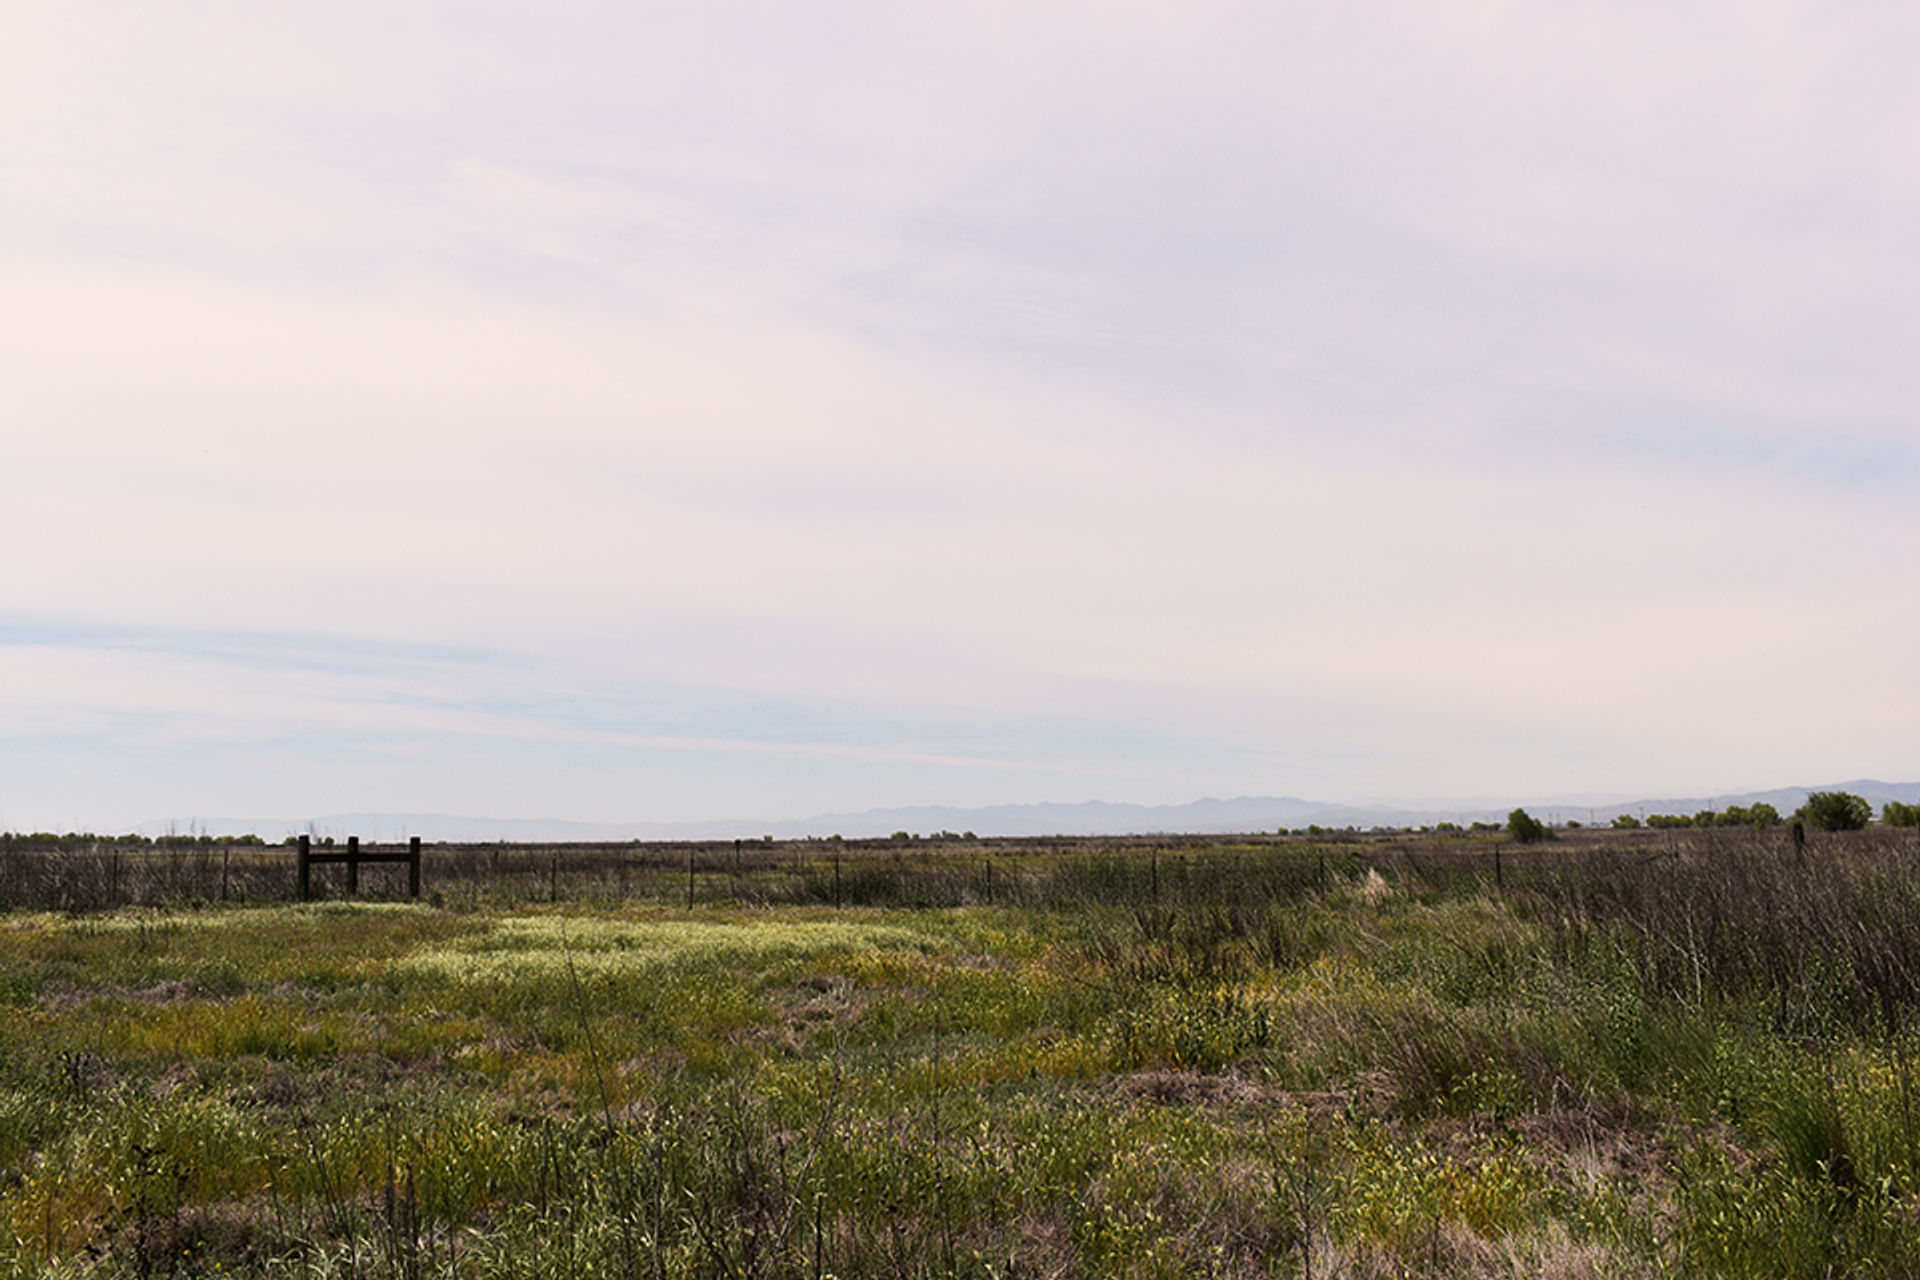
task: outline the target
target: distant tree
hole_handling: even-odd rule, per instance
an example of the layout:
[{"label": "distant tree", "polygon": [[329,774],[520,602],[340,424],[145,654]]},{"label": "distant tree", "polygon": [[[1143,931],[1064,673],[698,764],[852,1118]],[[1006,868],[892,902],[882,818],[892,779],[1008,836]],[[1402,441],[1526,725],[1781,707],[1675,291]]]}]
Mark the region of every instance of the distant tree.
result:
[{"label": "distant tree", "polygon": [[1691,827],[1694,822],[1693,818],[1683,815],[1654,814],[1647,817],[1646,822],[1647,827],[1662,829],[1674,829]]},{"label": "distant tree", "polygon": [[1627,830],[1640,828],[1642,824],[1639,819],[1630,814],[1622,813],[1612,819],[1611,826],[1615,829]]},{"label": "distant tree", "polygon": [[1871,805],[1862,797],[1846,792],[1812,792],[1795,816],[1818,829],[1830,831],[1857,830],[1864,828],[1872,818]]},{"label": "distant tree", "polygon": [[[1728,804],[1712,822],[1717,827],[1778,827],[1780,823],[1780,811],[1764,800],[1756,804]],[[1694,818],[1696,824],[1700,819]]]},{"label": "distant tree", "polygon": [[1898,801],[1889,801],[1884,804],[1881,820],[1887,825],[1897,827],[1920,827],[1920,804],[1910,804]]},{"label": "distant tree", "polygon": [[1546,826],[1521,808],[1517,808],[1509,814],[1507,822],[1507,831],[1517,843],[1534,843],[1548,838],[1549,832]]}]

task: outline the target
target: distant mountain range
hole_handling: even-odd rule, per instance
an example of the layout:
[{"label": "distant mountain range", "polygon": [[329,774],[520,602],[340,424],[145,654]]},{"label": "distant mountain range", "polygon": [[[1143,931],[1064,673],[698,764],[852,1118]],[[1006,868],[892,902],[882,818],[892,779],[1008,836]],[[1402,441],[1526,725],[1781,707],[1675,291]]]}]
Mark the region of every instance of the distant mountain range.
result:
[{"label": "distant mountain range", "polygon": [[[843,835],[849,838],[885,836],[901,830],[923,835],[946,831],[998,836],[1240,833],[1317,825],[1330,828],[1414,827],[1441,822],[1503,821],[1512,805],[1450,804],[1357,806],[1281,797],[1245,797],[1156,806],[1104,802],[1020,804],[972,808],[933,806],[879,809],[798,819],[604,823],[546,819],[500,819],[441,814],[343,813],[304,819],[189,818],[141,823],[140,833],[258,834],[271,840],[302,832],[387,841],[418,835],[435,842],[684,840]],[[1768,802],[1785,815],[1799,806],[1811,790],[1855,792],[1878,808],[1889,800],[1920,804],[1920,782],[1893,783],[1864,779],[1830,784],[1721,795],[1616,801],[1523,801],[1523,806],[1541,820],[1609,823],[1617,814],[1691,814],[1705,809]]]}]

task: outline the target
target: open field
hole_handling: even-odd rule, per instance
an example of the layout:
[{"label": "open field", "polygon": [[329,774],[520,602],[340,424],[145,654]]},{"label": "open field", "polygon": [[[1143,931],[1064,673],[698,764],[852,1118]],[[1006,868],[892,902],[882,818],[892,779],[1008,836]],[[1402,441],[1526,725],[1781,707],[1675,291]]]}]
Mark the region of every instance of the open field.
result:
[{"label": "open field", "polygon": [[[429,848],[425,900],[292,903],[286,850],[0,849],[0,1164],[0,1274],[366,1276],[1906,1276],[1920,1270],[1920,860],[1912,831],[1814,835],[1803,855],[1782,831],[1602,832],[1521,848],[1486,837],[642,846]],[[405,877],[375,868],[361,885],[392,896]]]}]

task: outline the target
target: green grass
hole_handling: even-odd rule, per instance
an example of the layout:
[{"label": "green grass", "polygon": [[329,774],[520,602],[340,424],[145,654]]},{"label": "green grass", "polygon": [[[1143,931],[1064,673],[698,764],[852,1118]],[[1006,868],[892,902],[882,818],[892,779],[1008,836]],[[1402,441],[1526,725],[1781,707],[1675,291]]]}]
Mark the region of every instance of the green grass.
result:
[{"label": "green grass", "polygon": [[[1754,838],[1717,837],[1709,848],[1606,840],[1506,868],[1503,892],[1476,865],[1413,845],[1107,857],[998,873],[995,903],[955,890],[953,905],[829,907],[809,888],[785,905],[681,908],[673,897],[563,904],[449,893],[462,907],[346,903],[0,916],[0,1275],[517,1276],[1903,1276],[1920,1271],[1920,1029],[1900,953],[1920,870],[1865,838],[1810,867]],[[866,867],[886,902],[944,899],[882,860]]]}]

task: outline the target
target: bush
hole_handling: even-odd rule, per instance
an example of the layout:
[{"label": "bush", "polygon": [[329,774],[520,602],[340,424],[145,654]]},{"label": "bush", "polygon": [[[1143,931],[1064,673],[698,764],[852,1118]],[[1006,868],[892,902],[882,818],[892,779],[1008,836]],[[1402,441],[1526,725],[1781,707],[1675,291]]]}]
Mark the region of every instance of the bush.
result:
[{"label": "bush", "polygon": [[1887,825],[1897,827],[1920,827],[1920,804],[1909,804],[1897,801],[1889,801],[1883,806],[1882,821]]},{"label": "bush", "polygon": [[1642,824],[1634,815],[1622,813],[1612,818],[1611,826],[1615,829],[1627,830],[1640,828]]},{"label": "bush", "polygon": [[1510,813],[1507,822],[1507,829],[1512,838],[1519,843],[1534,843],[1548,838],[1548,828],[1521,808],[1517,808]]},{"label": "bush", "polygon": [[1858,830],[1864,828],[1872,818],[1872,807],[1863,797],[1845,792],[1812,792],[1795,816],[1817,829],[1829,831]]},{"label": "bush", "polygon": [[1715,817],[1714,825],[1732,827],[1736,826],[1769,829],[1780,824],[1781,818],[1776,808],[1764,802],[1759,802],[1751,806],[1732,805]]},{"label": "bush", "polygon": [[1646,821],[1647,826],[1658,829],[1670,829],[1687,828],[1693,826],[1695,820],[1689,816],[1681,815],[1654,814],[1649,816]]}]

